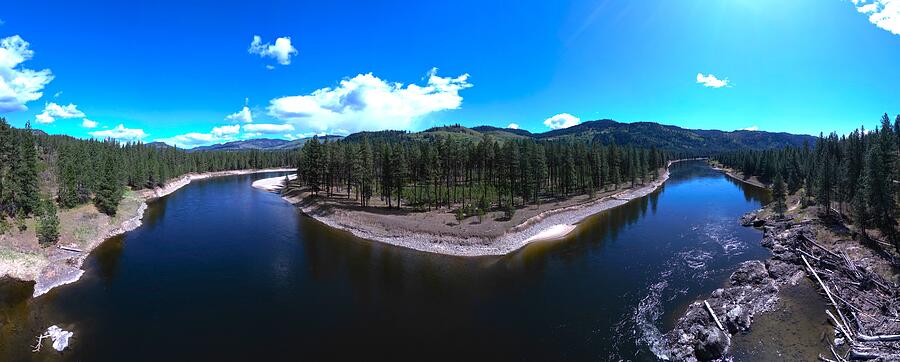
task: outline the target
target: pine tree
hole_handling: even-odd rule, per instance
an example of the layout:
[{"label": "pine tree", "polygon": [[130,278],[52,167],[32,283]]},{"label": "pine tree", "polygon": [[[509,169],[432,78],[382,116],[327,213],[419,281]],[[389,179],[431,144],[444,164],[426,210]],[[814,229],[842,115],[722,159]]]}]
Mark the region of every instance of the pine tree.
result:
[{"label": "pine tree", "polygon": [[14,208],[12,200],[12,166],[16,150],[18,149],[17,140],[14,136],[13,131],[4,118],[0,117],[0,220],[5,220],[5,216],[14,214]]},{"label": "pine tree", "polygon": [[30,125],[30,122],[26,122],[25,132],[19,132],[19,149],[17,162],[13,163],[16,188],[13,203],[26,215],[32,214],[38,208],[40,199],[38,184],[37,161],[37,151]]},{"label": "pine tree", "polygon": [[44,245],[53,244],[57,242],[59,238],[59,220],[55,203],[49,199],[42,200],[42,206],[38,221],[37,234],[39,242]]},{"label": "pine tree", "polygon": [[774,201],[774,210],[780,217],[784,217],[784,213],[786,210],[786,202],[785,185],[782,177],[780,173],[777,173],[774,179],[773,185],[772,194]]},{"label": "pine tree", "polygon": [[103,172],[98,187],[99,187],[94,199],[95,204],[99,211],[111,216],[115,215],[119,204],[124,194],[124,189],[119,176],[119,167],[114,154],[111,152],[105,155],[105,160],[103,166]]}]

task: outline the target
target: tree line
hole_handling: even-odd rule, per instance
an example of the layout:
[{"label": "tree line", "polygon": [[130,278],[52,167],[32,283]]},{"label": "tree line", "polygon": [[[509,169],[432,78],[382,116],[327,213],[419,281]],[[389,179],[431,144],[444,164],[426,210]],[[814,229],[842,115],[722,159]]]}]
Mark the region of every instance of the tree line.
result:
[{"label": "tree line", "polygon": [[189,152],[175,147],[148,145],[139,142],[121,143],[114,140],[78,139],[69,136],[47,135],[31,129],[28,123],[24,129],[11,128],[4,118],[0,118],[0,215],[1,231],[8,228],[8,219],[16,220],[20,228],[24,226],[23,219],[32,216],[39,216],[39,225],[53,225],[57,206],[66,209],[89,203],[95,204],[98,210],[113,216],[127,189],[135,190],[162,186],[168,181],[189,173],[279,167],[297,164],[297,154],[290,151],[213,151]]},{"label": "tree line", "polygon": [[370,200],[376,196],[389,208],[400,208],[404,205],[418,210],[459,207],[461,215],[480,213],[496,208],[512,213],[517,206],[540,203],[544,200],[564,198],[579,194],[588,194],[645,183],[658,177],[658,171],[669,159],[667,153],[654,148],[644,149],[613,144],[603,146],[598,142],[520,140],[516,139],[497,140],[488,135],[481,140],[440,135],[429,139],[399,138],[362,138],[357,141],[345,140],[321,143],[315,136],[299,150],[298,178],[285,188],[286,192],[308,191],[316,195],[354,199],[362,206],[370,206]]},{"label": "tree line", "polygon": [[[900,115],[896,116],[892,125],[889,115],[884,114],[878,127],[871,131],[860,128],[842,137],[833,132],[827,136],[820,135],[814,147],[790,148],[760,151],[744,150],[718,155],[713,158],[728,167],[741,171],[745,177],[756,175],[764,182],[784,183],[785,191],[791,195],[802,190],[801,201],[804,205],[819,205],[821,214],[847,217],[861,230],[876,228],[900,250],[900,241],[897,230],[897,223],[900,201]],[[778,192],[776,199],[782,198],[784,193]]]}]

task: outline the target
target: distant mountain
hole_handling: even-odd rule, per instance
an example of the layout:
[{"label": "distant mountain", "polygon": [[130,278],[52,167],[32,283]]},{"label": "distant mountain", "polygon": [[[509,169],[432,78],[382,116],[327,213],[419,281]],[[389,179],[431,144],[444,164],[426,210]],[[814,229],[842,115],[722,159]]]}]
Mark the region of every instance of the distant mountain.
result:
[{"label": "distant mountain", "polygon": [[[379,141],[393,141],[405,139],[422,140],[431,140],[441,137],[451,137],[459,140],[478,141],[489,135],[499,141],[518,139],[589,141],[595,140],[607,144],[632,145],[640,147],[655,147],[670,151],[696,155],[707,155],[737,149],[761,149],[782,148],[788,146],[802,146],[806,141],[813,145],[816,139],[814,136],[758,131],[730,131],[686,129],[680,127],[649,122],[622,123],[606,119],[585,122],[568,128],[539,133],[532,133],[526,130],[483,126],[470,128],[458,125],[434,127],[421,132],[411,132],[390,130],[358,132],[345,137],[332,135],[320,137],[320,141],[334,141],[343,139],[348,142],[360,142],[364,139],[374,142]],[[232,151],[258,149],[263,150],[276,150],[295,149],[301,147],[309,138],[290,141],[277,139],[254,139],[194,148],[189,151],[222,150]]]},{"label": "distant mountain", "polygon": [[497,135],[503,137],[509,135],[513,135],[523,137],[531,137],[535,136],[530,132],[522,129],[502,128],[490,126],[478,126],[471,129],[486,134],[490,134]]},{"label": "distant mountain", "polygon": [[700,154],[707,154],[743,148],[756,149],[782,148],[786,146],[802,146],[804,142],[814,143],[816,138],[812,136],[758,131],[739,131],[695,130],[649,122],[621,123],[611,120],[596,120],[582,123],[568,128],[551,131],[535,135],[539,139],[572,139],[597,140],[607,144],[612,142],[645,147],[655,147],[668,150]]},{"label": "distant mountain", "polygon": [[611,120],[597,120],[582,123],[568,128],[539,133],[534,133],[524,130],[484,126],[469,128],[457,125],[434,127],[424,131],[415,133],[396,131],[362,132],[346,136],[347,141],[356,142],[366,138],[370,140],[431,139],[438,137],[450,137],[460,140],[478,141],[488,135],[500,141],[511,139],[562,140],[599,141],[606,144],[632,145],[642,147],[655,147],[671,151],[699,155],[705,155],[742,148],[759,149],[782,148],[786,146],[802,146],[804,142],[814,143],[816,138],[812,136],[758,131],[739,131],[695,130],[649,122],[622,123]]},{"label": "distant mountain", "polygon": [[155,142],[145,143],[144,146],[147,147],[153,148],[160,149],[172,148],[174,146],[171,146],[163,142],[157,141]]},{"label": "distant mountain", "polygon": [[[188,150],[192,152],[199,151],[231,151],[254,150],[287,150],[299,148],[309,140],[312,137],[294,140],[273,139],[263,138],[227,142],[227,143],[196,147]],[[343,140],[343,136],[331,135],[319,137],[320,142],[329,141]]]}]

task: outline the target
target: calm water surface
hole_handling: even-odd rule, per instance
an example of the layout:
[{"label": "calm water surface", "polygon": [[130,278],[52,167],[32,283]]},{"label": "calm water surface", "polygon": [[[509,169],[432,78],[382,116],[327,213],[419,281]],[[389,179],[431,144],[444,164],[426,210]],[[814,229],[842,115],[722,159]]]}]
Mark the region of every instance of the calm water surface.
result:
[{"label": "calm water surface", "polygon": [[[54,290],[36,300],[29,300],[30,286],[8,282],[0,286],[0,360],[56,360],[113,361],[133,360],[386,359],[448,360],[466,358],[510,360],[654,360],[658,338],[693,299],[720,287],[739,262],[767,257],[769,252],[759,246],[761,232],[738,225],[738,216],[765,203],[767,192],[732,181],[699,161],[674,164],[671,178],[660,191],[589,219],[569,239],[532,245],[505,257],[462,258],[430,254],[370,242],[328,228],[303,215],[275,195],[250,188],[251,181],[277,174],[225,177],[196,182],[150,205],[141,228],[106,242],[86,260],[83,280]],[[34,355],[29,351],[35,335],[53,323],[75,332],[70,349],[60,354],[48,348]]]}]

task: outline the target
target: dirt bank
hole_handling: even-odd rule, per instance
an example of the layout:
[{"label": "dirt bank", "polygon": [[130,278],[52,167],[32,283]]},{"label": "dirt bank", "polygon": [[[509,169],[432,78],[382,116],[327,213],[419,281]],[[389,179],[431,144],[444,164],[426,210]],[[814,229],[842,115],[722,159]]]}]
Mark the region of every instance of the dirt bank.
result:
[{"label": "dirt bank", "polygon": [[133,230],[141,225],[141,219],[147,207],[147,202],[170,194],[187,185],[192,181],[215,177],[266,172],[290,171],[294,169],[267,169],[263,170],[247,170],[227,171],[185,175],[171,181],[164,186],[150,190],[128,191],[119,206],[116,216],[110,217],[100,213],[91,205],[84,205],[74,209],[61,211],[60,240],[55,247],[42,248],[38,246],[33,225],[29,225],[28,232],[0,236],[0,278],[9,277],[25,281],[35,281],[33,297],[40,296],[55,287],[77,281],[83,273],[81,269],[82,264],[91,251],[108,238]]}]

